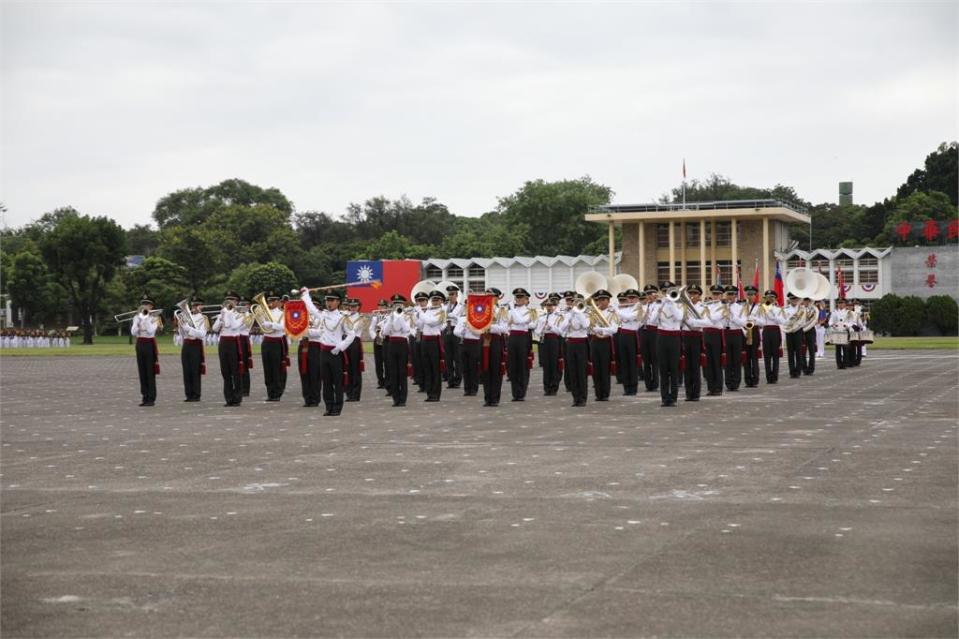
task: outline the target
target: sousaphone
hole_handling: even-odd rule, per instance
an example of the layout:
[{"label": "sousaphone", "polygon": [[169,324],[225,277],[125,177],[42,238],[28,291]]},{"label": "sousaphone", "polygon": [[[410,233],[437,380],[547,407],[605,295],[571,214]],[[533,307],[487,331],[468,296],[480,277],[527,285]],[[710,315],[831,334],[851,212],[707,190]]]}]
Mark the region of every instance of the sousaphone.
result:
[{"label": "sousaphone", "polygon": [[632,276],[626,273],[621,273],[612,277],[608,282],[608,290],[614,299],[615,298],[624,291],[631,289],[638,289],[639,285],[636,279]]},{"label": "sousaphone", "polygon": [[813,300],[818,300],[825,299],[830,293],[832,287],[827,278],[820,274],[812,271],[806,268],[798,268],[791,271],[787,276],[785,284],[787,292],[792,294],[799,298],[809,298]]},{"label": "sousaphone", "polygon": [[410,292],[410,300],[412,301],[417,293],[424,293],[428,294],[437,288],[436,282],[429,280],[422,280],[413,286]]},{"label": "sousaphone", "polygon": [[607,288],[608,282],[606,276],[594,271],[590,271],[582,274],[577,278],[574,287],[577,293],[585,299],[591,297],[596,291]]}]

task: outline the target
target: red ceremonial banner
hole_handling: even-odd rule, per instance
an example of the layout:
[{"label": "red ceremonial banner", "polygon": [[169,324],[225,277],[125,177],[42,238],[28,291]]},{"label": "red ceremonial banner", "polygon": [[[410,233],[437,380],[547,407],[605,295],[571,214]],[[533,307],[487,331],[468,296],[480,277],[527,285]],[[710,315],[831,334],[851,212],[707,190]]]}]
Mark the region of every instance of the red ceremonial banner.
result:
[{"label": "red ceremonial banner", "polygon": [[486,294],[471,294],[468,295],[467,306],[467,322],[474,331],[478,332],[482,332],[488,328],[492,323],[496,306],[494,295]]},{"label": "red ceremonial banner", "polygon": [[303,300],[290,300],[285,303],[284,308],[284,317],[286,334],[295,339],[301,336],[307,329],[309,325],[309,314]]}]

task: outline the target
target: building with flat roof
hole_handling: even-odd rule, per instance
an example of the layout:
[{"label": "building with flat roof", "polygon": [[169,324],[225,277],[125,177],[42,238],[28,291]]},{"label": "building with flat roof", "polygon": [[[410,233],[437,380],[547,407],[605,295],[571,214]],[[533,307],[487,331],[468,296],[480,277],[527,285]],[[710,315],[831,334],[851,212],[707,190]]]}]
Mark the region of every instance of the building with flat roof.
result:
[{"label": "building with flat roof", "polygon": [[[710,285],[718,281],[727,284],[735,281],[735,266],[742,268],[744,280],[751,281],[754,267],[759,264],[762,289],[770,289],[775,274],[778,252],[783,253],[790,249],[789,225],[794,223],[809,224],[811,220],[805,209],[790,202],[767,200],[696,202],[682,204],[613,204],[594,207],[584,216],[587,221],[609,225],[609,256],[615,255],[615,225],[622,227],[622,239],[620,271],[635,275],[640,283],[671,281],[683,285],[695,283]],[[615,260],[608,260],[609,275],[614,275]]]}]

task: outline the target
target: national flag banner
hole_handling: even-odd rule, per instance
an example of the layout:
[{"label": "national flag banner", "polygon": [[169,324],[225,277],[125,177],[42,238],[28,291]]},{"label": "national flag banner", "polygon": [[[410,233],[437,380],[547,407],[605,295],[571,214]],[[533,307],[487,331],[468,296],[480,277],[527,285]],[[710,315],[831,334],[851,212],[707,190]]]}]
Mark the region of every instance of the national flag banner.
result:
[{"label": "national flag banner", "polygon": [[714,284],[722,286],[722,276],[720,267],[718,263],[716,263],[714,268],[715,268]]},{"label": "national flag banner", "polygon": [[477,332],[482,332],[488,328],[492,323],[496,306],[496,299],[494,295],[486,294],[470,293],[467,299],[467,322],[472,329]]},{"label": "national flag banner", "polygon": [[837,267],[837,277],[838,299],[842,300],[846,299],[844,276],[843,272],[841,268]]},{"label": "national flag banner", "polygon": [[309,325],[309,314],[304,301],[300,299],[291,299],[284,304],[284,322],[287,335],[294,339],[301,337],[306,331]]},{"label": "national flag banner", "polygon": [[758,258],[755,262],[755,267],[752,285],[757,291],[753,298],[753,302],[757,304],[761,297],[761,293],[763,293],[760,288],[760,269],[759,262]]},{"label": "national flag banner", "polygon": [[737,299],[742,300],[746,300],[746,297],[744,285],[742,278],[741,267],[737,265],[736,269],[737,273],[738,285],[738,295]]},{"label": "national flag banner", "polygon": [[346,280],[354,285],[347,287],[347,296],[358,299],[364,312],[374,309],[380,299],[389,300],[395,293],[409,298],[412,287],[421,280],[422,266],[420,260],[354,260],[347,262]]},{"label": "national flag banner", "polygon": [[784,289],[784,282],[783,280],[779,262],[777,261],[775,274],[774,287],[777,297],[778,304],[781,306],[785,304]]}]

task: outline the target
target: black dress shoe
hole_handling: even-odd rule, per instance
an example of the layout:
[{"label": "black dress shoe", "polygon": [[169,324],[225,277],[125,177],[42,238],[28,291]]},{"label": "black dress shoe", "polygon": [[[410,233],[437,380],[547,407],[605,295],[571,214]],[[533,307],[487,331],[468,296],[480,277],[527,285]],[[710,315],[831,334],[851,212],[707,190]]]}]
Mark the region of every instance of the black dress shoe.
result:
[{"label": "black dress shoe", "polygon": [[688,397],[683,400],[689,402],[694,402],[699,401],[699,397],[693,398]]},{"label": "black dress shoe", "polygon": [[393,405],[395,407],[405,407],[407,403],[403,402],[394,402]]},{"label": "black dress shoe", "polygon": [[360,400],[353,398],[352,398],[346,398],[345,401],[348,402],[355,402]]},{"label": "black dress shoe", "polygon": [[586,402],[584,401],[580,401],[582,402],[575,402],[573,405],[573,407],[584,407],[586,406]]},{"label": "black dress shoe", "polygon": [[439,398],[429,397],[424,400],[426,402],[438,402],[440,401]]},{"label": "black dress shoe", "polygon": [[511,400],[511,401],[516,402],[520,402],[524,401],[524,398],[517,397],[513,397]]},{"label": "black dress shoe", "polygon": [[382,389],[386,387],[382,384],[378,384],[376,388],[378,389]]}]

